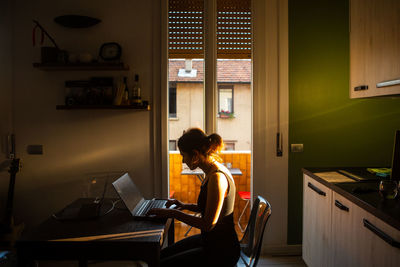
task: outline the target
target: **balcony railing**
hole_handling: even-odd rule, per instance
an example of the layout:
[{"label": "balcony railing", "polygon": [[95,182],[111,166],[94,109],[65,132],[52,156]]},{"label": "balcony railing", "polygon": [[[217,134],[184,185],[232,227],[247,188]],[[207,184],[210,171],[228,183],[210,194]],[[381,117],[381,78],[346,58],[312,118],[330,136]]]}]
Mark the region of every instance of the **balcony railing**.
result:
[{"label": "balcony railing", "polygon": [[[181,174],[183,169],[182,157],[178,151],[170,151],[169,154],[170,189],[170,193],[173,193],[173,197],[185,203],[196,203],[201,184],[200,179],[195,175],[185,175]],[[238,168],[242,174],[240,175],[233,175],[236,187],[236,191],[250,191],[251,163],[251,151],[223,151],[220,155],[224,164],[231,168]],[[246,202],[240,199],[236,194],[234,210],[234,219],[236,223],[245,206]],[[241,225],[246,225],[249,217],[249,209],[247,209],[241,220]]]}]

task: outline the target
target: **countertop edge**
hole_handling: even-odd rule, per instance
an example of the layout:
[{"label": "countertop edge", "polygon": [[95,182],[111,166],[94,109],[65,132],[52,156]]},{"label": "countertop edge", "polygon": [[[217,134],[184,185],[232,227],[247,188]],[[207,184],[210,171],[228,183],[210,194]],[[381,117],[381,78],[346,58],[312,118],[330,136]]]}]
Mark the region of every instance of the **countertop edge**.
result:
[{"label": "countertop edge", "polygon": [[317,181],[326,186],[347,199],[361,208],[365,210],[386,223],[400,231],[400,221],[393,218],[379,209],[362,200],[355,196],[332,183],[328,182],[320,177],[316,175],[311,171],[306,168],[302,168],[302,172]]}]

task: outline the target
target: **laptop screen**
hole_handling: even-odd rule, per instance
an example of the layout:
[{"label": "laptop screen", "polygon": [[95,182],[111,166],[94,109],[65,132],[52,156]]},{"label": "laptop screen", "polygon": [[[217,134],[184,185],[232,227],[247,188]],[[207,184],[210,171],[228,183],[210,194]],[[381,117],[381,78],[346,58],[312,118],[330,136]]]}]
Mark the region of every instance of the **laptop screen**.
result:
[{"label": "laptop screen", "polygon": [[392,164],[391,179],[394,180],[399,181],[400,179],[400,130],[396,130],[394,144],[393,151]]},{"label": "laptop screen", "polygon": [[128,173],[126,173],[115,181],[114,180],[113,185],[119,195],[131,213],[136,206],[143,198],[139,190],[130,177]]}]

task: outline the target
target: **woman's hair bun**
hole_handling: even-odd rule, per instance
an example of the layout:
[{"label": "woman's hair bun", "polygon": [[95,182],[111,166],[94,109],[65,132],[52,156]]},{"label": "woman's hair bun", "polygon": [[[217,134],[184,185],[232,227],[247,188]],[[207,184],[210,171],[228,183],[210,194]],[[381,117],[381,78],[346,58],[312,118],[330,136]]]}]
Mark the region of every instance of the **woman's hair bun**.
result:
[{"label": "woman's hair bun", "polygon": [[206,156],[209,156],[217,153],[221,151],[223,147],[223,141],[220,135],[214,133],[207,136],[204,131],[198,128],[191,128],[183,133],[183,134],[178,141],[178,145],[179,149],[183,152],[190,153],[196,150]]},{"label": "woman's hair bun", "polygon": [[215,133],[214,133],[210,135],[206,138],[208,139],[210,143],[209,148],[209,152],[212,153],[217,153],[221,151],[223,147],[223,142],[221,136]]}]

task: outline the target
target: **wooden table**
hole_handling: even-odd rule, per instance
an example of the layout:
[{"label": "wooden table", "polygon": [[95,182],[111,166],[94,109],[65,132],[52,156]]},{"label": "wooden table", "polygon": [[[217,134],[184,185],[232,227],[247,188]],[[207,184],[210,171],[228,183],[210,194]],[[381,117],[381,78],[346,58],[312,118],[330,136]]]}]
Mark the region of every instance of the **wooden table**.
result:
[{"label": "wooden table", "polygon": [[[170,245],[174,242],[174,224],[172,219],[164,220],[158,220],[152,219],[140,220],[134,219],[129,211],[121,206],[121,208],[115,208],[110,212],[96,219],[86,220],[63,220],[61,221],[51,217],[45,221],[32,231],[24,235],[16,242],[18,260],[19,266],[30,266],[34,260],[75,260],[79,261],[79,266],[87,266],[87,260],[103,260],[107,261],[122,260],[141,260],[147,262],[149,266],[159,266],[160,253],[161,247],[166,239]],[[85,203],[90,203],[94,199],[78,199],[63,210],[76,211]],[[101,209],[109,210],[113,200],[106,199]]]}]

